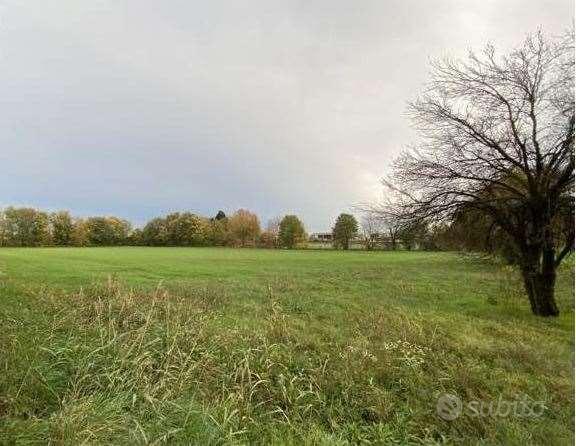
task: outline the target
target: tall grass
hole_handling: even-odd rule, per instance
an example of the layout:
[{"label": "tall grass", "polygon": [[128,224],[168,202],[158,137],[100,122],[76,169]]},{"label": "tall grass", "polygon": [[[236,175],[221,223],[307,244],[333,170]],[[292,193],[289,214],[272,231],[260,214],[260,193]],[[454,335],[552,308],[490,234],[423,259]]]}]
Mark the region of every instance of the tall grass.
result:
[{"label": "tall grass", "polygon": [[[0,382],[0,438],[3,444],[228,444],[240,443],[285,444],[411,443],[418,444],[476,442],[561,443],[572,441],[572,375],[566,353],[571,348],[554,338],[554,328],[524,327],[407,311],[399,308],[378,308],[361,312],[350,310],[345,326],[335,327],[341,335],[334,338],[331,328],[343,320],[327,318],[315,326],[309,313],[283,297],[282,290],[291,284],[269,285],[261,291],[262,304],[248,317],[231,320],[228,316],[230,298],[223,287],[180,287],[169,290],[160,284],[153,292],[128,288],[113,279],[68,294],[47,289],[31,292],[4,283],[3,295],[13,295],[14,307],[4,314],[0,344],[3,361]],[[537,420],[462,417],[448,423],[434,413],[437,395],[448,391],[467,399],[515,398],[520,394],[544,401],[548,410]],[[534,346],[534,336],[550,336],[551,342],[546,351]]]}]

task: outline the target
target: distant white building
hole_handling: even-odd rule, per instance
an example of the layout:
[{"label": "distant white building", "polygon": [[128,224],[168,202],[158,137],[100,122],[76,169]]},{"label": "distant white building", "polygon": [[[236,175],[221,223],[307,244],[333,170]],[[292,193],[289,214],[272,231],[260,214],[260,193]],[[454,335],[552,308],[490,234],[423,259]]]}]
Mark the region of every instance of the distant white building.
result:
[{"label": "distant white building", "polygon": [[330,232],[319,232],[317,233],[311,233],[309,236],[309,241],[312,242],[316,242],[331,243],[333,239],[332,237],[332,233]]}]

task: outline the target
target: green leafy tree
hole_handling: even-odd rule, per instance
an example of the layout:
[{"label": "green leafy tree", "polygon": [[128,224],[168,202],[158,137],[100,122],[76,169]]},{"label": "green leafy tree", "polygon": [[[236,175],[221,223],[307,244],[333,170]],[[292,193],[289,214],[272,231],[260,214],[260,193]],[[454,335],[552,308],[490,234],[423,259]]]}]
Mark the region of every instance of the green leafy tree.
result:
[{"label": "green leafy tree", "polygon": [[122,245],[127,243],[128,237],[131,229],[131,225],[128,221],[115,217],[92,217],[87,219],[86,223],[88,230],[88,237],[90,244],[98,246],[105,246]]},{"label": "green leafy tree", "polygon": [[218,216],[209,221],[207,231],[207,243],[213,246],[223,246],[227,244],[229,240],[228,220],[226,217],[219,219]]},{"label": "green leafy tree", "polygon": [[142,239],[142,229],[136,228],[131,231],[128,237],[127,243],[132,246],[139,246],[143,244]]},{"label": "green leafy tree", "polygon": [[73,228],[73,222],[69,212],[67,211],[60,211],[53,213],[50,217],[50,221],[52,228],[52,239],[54,244],[60,246],[67,246],[71,245],[72,236]]},{"label": "green leafy tree", "polygon": [[5,215],[3,211],[0,211],[0,247],[7,246],[9,246],[9,234],[7,230],[7,227]]},{"label": "green leafy tree", "polygon": [[177,213],[169,214],[166,218],[166,228],[168,235],[168,243],[173,246],[200,246],[206,244],[208,225],[207,221],[203,218],[188,212],[183,213]]},{"label": "green leafy tree", "polygon": [[215,220],[210,221],[193,213],[187,212],[182,213],[176,212],[163,217],[151,219],[138,234],[140,244],[151,246],[203,246],[208,244],[212,244],[212,224]]},{"label": "green leafy tree", "polygon": [[339,215],[333,228],[333,243],[336,248],[341,248],[345,250],[349,249],[351,241],[358,235],[358,224],[356,218],[352,215],[343,213]]},{"label": "green leafy tree", "polygon": [[49,215],[45,212],[40,211],[36,210],[33,220],[33,231],[32,235],[33,239],[31,246],[40,246],[49,245],[52,243],[52,239],[50,231],[50,220]]},{"label": "green leafy tree", "polygon": [[81,219],[74,219],[70,242],[72,246],[81,247],[89,245],[89,229],[87,224],[85,220]]},{"label": "green leafy tree", "polygon": [[142,244],[149,246],[164,246],[168,244],[168,232],[165,218],[158,217],[154,218],[147,223],[142,230],[141,236],[141,240]]},{"label": "green leafy tree", "polygon": [[303,224],[297,216],[293,215],[286,215],[281,221],[279,225],[279,241],[281,246],[290,249],[296,248],[306,242],[306,233]]},{"label": "green leafy tree", "polygon": [[49,219],[48,214],[32,208],[19,208],[9,207],[3,211],[2,226],[3,245],[8,246],[21,246],[26,247],[48,245],[51,241]]}]

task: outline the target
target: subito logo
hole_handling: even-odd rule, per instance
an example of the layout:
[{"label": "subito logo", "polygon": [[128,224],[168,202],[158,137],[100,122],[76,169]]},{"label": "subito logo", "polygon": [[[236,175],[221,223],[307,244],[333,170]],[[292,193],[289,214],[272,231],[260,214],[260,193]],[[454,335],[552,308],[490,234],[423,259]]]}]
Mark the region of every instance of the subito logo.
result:
[{"label": "subito logo", "polygon": [[444,420],[448,421],[452,421],[458,418],[462,413],[462,401],[458,396],[447,393],[440,395],[437,401],[436,408],[437,415]]}]

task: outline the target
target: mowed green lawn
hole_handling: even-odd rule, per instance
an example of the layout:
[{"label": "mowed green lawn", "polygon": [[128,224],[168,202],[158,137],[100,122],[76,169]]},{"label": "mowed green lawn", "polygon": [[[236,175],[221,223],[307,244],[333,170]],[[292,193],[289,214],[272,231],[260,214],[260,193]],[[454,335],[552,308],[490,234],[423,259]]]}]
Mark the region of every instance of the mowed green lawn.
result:
[{"label": "mowed green lawn", "polygon": [[[516,272],[502,264],[452,253],[297,251],[211,248],[76,248],[0,249],[0,444],[189,444],[256,443],[267,444],[436,444],[572,444],[574,436],[573,333],[573,261],[561,271],[557,292],[562,317],[542,320],[530,315]],[[437,400],[446,392],[456,396],[465,404],[462,414],[452,421],[437,415]],[[511,408],[513,403],[539,409],[538,414],[493,412],[496,406]],[[468,409],[470,401],[486,410],[480,415]]]}]

